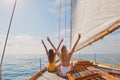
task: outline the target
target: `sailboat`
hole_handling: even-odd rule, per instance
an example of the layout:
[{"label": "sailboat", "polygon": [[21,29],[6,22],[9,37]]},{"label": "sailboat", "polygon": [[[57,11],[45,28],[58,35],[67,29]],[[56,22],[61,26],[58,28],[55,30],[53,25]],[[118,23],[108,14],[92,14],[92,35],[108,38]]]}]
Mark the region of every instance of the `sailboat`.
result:
[{"label": "sailboat", "polygon": [[[116,30],[120,28],[120,0],[71,0],[71,38],[71,47],[77,38],[78,33],[80,33],[82,37],[78,45],[77,46],[75,51],[79,51],[84,48],[103,38],[107,35]],[[67,74],[68,80],[120,80],[120,66],[113,66],[109,64],[105,64],[93,61],[83,60],[77,60],[77,63],[75,63],[74,68]],[[54,73],[50,73],[45,70],[45,68],[42,69],[28,79],[31,80],[65,80],[65,79],[60,77]],[[43,78],[44,77],[46,78]]]},{"label": "sailboat", "polygon": [[[120,27],[120,0],[71,0],[71,25],[70,42],[72,47],[74,45],[72,44],[76,41],[78,33],[82,34],[80,35],[82,36],[80,41],[75,50],[75,52],[80,51],[84,48],[90,45],[99,40],[104,38],[107,35],[114,31],[119,29]],[[109,64],[102,63],[94,61],[80,59],[76,59],[74,62],[74,65],[70,72],[67,74],[67,78],[63,78],[57,75],[55,74],[57,73],[49,73],[46,69],[46,67],[45,67],[39,71],[29,78],[29,80],[68,80],[120,80],[120,66],[116,66]],[[3,57],[4,55],[5,49],[10,28],[12,21],[13,16],[16,4],[16,1],[15,3],[10,22],[6,40],[5,45],[3,52]],[[1,69],[3,58],[2,58],[1,62],[0,69],[1,71]],[[0,76],[2,76],[1,72],[0,72]],[[0,80],[2,80],[2,77],[0,77]]]}]

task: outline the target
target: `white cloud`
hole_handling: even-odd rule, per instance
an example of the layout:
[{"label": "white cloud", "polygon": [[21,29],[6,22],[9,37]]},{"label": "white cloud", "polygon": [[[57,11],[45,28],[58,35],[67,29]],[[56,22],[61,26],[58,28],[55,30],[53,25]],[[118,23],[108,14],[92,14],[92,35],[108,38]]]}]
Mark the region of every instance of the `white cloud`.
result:
[{"label": "white cloud", "polygon": [[52,3],[56,6],[59,6],[60,5],[60,1],[62,5],[64,2],[64,0],[56,0]]},{"label": "white cloud", "polygon": [[[15,36],[9,36],[8,44],[6,49],[6,53],[9,54],[9,53],[18,54],[27,54],[25,53],[32,54],[36,54],[45,53],[45,51],[42,44],[41,43],[41,39],[37,37],[35,37],[28,35],[19,35]],[[114,34],[106,36],[106,37],[101,40],[100,40],[85,48],[80,51],[80,53],[87,54],[96,54],[94,53],[99,54],[120,54],[120,33],[116,34]],[[0,53],[2,53],[2,51],[5,39],[4,35],[0,35],[0,47],[1,45],[0,50],[1,52]],[[67,45],[69,49],[69,42],[70,42],[67,36]],[[64,30],[65,29],[61,30],[61,32],[62,34],[60,35],[64,36]],[[69,28],[68,30],[67,28],[67,35],[70,31]]]},{"label": "white cloud", "polygon": [[[50,12],[58,17],[59,15],[60,2],[60,0],[56,0],[52,2],[52,5],[49,9]],[[65,17],[65,0],[61,0],[61,17],[62,19],[64,15]],[[69,4],[67,3],[70,3],[70,0],[66,0],[66,12],[69,8]]]},{"label": "white cloud", "polygon": [[63,36],[65,35],[65,31],[67,35],[68,34],[70,33],[70,29],[65,29],[67,30],[63,29],[60,31],[60,35]]},{"label": "white cloud", "polygon": [[[6,53],[10,54],[8,53],[18,54],[16,53],[21,54],[27,53],[30,54],[37,54],[45,52],[44,51],[43,47],[42,46],[41,42],[39,38],[28,35],[20,35],[16,36],[10,36],[8,42],[6,50]],[[4,43],[5,37],[4,36],[0,36],[1,40],[0,41],[0,47],[1,45],[0,51],[2,51]]]},{"label": "white cloud", "polygon": [[[66,31],[66,35],[69,34],[70,34],[70,29],[66,29],[66,30],[65,29],[61,29],[60,32],[60,37],[64,38],[65,34],[65,31]],[[54,33],[55,35],[53,36],[58,37],[59,37],[59,32],[58,31]]]},{"label": "white cloud", "polygon": [[101,40],[96,42],[89,46],[84,49],[83,48],[80,52],[84,54],[120,54],[120,34],[111,34],[113,35],[109,35],[104,38]]}]

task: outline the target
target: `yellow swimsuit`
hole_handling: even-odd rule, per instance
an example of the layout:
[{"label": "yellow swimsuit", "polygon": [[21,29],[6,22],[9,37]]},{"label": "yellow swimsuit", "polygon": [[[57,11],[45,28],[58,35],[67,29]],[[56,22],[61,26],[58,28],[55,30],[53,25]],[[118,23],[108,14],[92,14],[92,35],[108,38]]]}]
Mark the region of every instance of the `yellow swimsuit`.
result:
[{"label": "yellow swimsuit", "polygon": [[55,57],[53,62],[48,64],[48,70],[52,72],[55,71],[56,64],[56,60]]}]

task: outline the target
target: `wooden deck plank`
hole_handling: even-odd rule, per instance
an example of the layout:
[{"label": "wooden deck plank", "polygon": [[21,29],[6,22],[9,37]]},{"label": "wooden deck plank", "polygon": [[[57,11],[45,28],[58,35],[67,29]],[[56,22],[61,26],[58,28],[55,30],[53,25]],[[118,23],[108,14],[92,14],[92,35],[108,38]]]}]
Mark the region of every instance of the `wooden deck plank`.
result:
[{"label": "wooden deck plank", "polygon": [[88,67],[88,69],[93,71],[96,72],[101,73],[101,76],[107,80],[120,80],[120,78],[115,77],[104,72],[96,68],[92,67]]},{"label": "wooden deck plank", "polygon": [[47,71],[43,73],[37,80],[69,80],[61,77],[60,77],[55,73],[51,73]]}]

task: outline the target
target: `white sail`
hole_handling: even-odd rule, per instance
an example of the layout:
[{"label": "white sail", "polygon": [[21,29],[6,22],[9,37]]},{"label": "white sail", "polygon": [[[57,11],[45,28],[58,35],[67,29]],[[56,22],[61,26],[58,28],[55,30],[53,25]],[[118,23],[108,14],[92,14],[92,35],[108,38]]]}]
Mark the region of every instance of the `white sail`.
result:
[{"label": "white sail", "polygon": [[[71,37],[71,44],[72,46],[77,39],[78,32],[79,33],[81,33],[81,39],[76,49],[79,49],[80,48],[87,43],[93,39],[97,36],[98,36],[102,33],[101,32],[111,27],[116,24],[120,21],[120,0],[71,0],[72,6],[71,5],[72,9],[72,25],[71,30],[72,28],[71,34],[72,32]],[[95,42],[94,40],[93,42]]]}]

